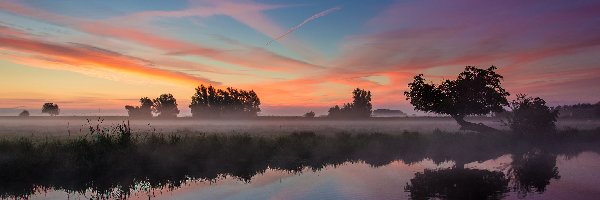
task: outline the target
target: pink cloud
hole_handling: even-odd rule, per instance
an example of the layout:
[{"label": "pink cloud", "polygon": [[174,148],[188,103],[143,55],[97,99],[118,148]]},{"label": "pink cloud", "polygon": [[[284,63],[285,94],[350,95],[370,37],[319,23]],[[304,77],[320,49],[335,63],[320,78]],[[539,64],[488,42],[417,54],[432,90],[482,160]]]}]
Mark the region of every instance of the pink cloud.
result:
[{"label": "pink cloud", "polygon": [[56,63],[65,64],[79,68],[92,68],[105,69],[132,74],[134,74],[150,78],[155,78],[182,83],[190,85],[194,85],[202,82],[207,83],[219,84],[210,80],[177,72],[159,69],[152,67],[153,63],[145,60],[120,54],[115,52],[87,45],[75,44],[65,44],[53,43],[39,40],[27,39],[16,37],[10,37],[0,36],[0,48],[36,55],[28,59],[20,59],[21,62],[25,62],[33,66],[42,65],[52,65],[52,62]]},{"label": "pink cloud", "polygon": [[[112,23],[89,20],[78,19],[51,13],[41,10],[25,7],[15,3],[5,2],[0,2],[0,9],[26,16],[38,19],[69,26],[92,34],[100,36],[111,37],[144,45],[164,51],[168,53],[180,55],[192,55],[210,58],[227,63],[235,64],[244,67],[270,71],[295,71],[305,69],[312,69],[319,68],[319,66],[305,62],[282,56],[257,48],[247,48],[247,46],[240,50],[231,52],[203,46],[185,41],[163,37],[141,30],[122,26],[114,20],[110,21]],[[147,13],[140,13],[131,16],[133,18],[163,16],[187,16],[192,10],[185,10],[180,12],[161,12],[151,11]],[[218,12],[213,11],[207,14],[224,13],[238,13],[243,7],[226,4],[222,11]],[[272,23],[267,22],[260,23],[262,28],[272,26]],[[260,9],[261,7],[251,6],[248,8]],[[129,17],[117,18],[117,19],[125,20]],[[247,10],[242,13],[249,12]]]},{"label": "pink cloud", "polygon": [[[451,78],[466,65],[476,65],[484,67],[491,65],[499,65],[501,74],[508,77],[506,83],[509,90],[522,91],[538,91],[554,99],[568,99],[568,92],[555,92],[570,90],[567,85],[577,84],[588,89],[600,83],[600,76],[588,70],[589,76],[570,76],[578,67],[579,62],[564,62],[553,64],[552,60],[567,59],[569,55],[587,53],[588,57],[595,52],[589,49],[600,45],[600,28],[589,23],[589,17],[598,16],[595,8],[600,8],[600,3],[588,2],[575,3],[568,6],[558,7],[550,3],[512,1],[492,3],[488,2],[472,1],[460,3],[450,2],[416,1],[418,2],[398,2],[389,7],[373,19],[366,25],[370,31],[364,34],[347,37],[341,48],[340,56],[334,60],[331,74],[341,77],[373,73],[380,74],[389,71],[414,74],[425,73],[428,78],[434,75],[448,75],[443,78]],[[394,81],[402,87],[382,89],[385,94],[399,94],[411,78],[405,78]],[[560,79],[539,85],[522,84],[529,80]],[[518,76],[524,72],[538,74],[552,72],[552,76],[532,77]],[[593,101],[600,96],[588,95],[585,101]],[[551,64],[552,68],[541,66],[535,63]],[[360,84],[355,79],[344,84]],[[367,85],[374,90],[380,90],[376,85]],[[565,74],[568,78],[562,79],[560,74]],[[536,8],[536,12],[528,11]],[[566,85],[557,84],[559,81]]]}]

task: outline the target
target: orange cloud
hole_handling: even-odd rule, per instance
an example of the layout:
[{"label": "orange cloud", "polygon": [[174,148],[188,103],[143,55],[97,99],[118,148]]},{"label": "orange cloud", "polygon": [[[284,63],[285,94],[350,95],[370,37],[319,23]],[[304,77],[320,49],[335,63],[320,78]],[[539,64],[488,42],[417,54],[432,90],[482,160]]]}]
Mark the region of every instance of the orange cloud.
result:
[{"label": "orange cloud", "polygon": [[[151,79],[156,79],[188,85],[194,85],[203,82],[217,84],[210,80],[188,75],[183,73],[159,69],[152,67],[153,63],[145,60],[128,56],[115,52],[87,45],[73,43],[69,44],[58,44],[38,40],[13,37],[0,36],[0,47],[16,51],[38,55],[34,60],[41,61],[52,61],[80,68],[94,69],[95,68],[113,71],[120,74],[121,72],[138,75]],[[36,67],[37,63],[29,63]]]}]

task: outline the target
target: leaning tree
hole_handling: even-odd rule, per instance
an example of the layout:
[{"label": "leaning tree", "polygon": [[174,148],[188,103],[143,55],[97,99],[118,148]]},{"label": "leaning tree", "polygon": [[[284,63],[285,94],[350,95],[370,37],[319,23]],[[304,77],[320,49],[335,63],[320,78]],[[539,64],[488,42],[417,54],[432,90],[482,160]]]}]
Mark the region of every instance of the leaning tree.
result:
[{"label": "leaning tree", "polygon": [[465,121],[465,116],[478,115],[484,115],[493,112],[501,112],[508,103],[506,97],[510,95],[501,85],[501,81],[503,77],[495,72],[496,68],[494,65],[486,69],[482,69],[472,66],[467,66],[463,72],[459,74],[456,80],[446,80],[438,85],[426,82],[422,74],[415,76],[413,82],[408,84],[409,90],[404,93],[406,97],[415,108],[415,110],[439,114],[449,115],[456,120],[463,130],[470,130],[480,132],[494,131],[494,129],[483,124],[479,123],[478,124]]}]

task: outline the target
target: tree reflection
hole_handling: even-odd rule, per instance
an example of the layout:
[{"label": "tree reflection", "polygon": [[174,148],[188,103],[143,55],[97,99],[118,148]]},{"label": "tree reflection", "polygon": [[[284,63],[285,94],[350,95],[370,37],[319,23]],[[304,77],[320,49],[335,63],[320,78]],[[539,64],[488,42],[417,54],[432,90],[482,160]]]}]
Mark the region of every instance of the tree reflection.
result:
[{"label": "tree reflection", "polygon": [[508,173],[513,178],[512,188],[522,196],[526,196],[529,192],[536,192],[540,193],[544,192],[552,179],[560,179],[558,168],[556,165],[556,160],[557,156],[537,150],[533,150],[525,153],[512,155],[512,159],[511,168]]},{"label": "tree reflection", "polygon": [[510,167],[506,175],[503,172],[464,168],[464,163],[458,162],[457,161],[454,168],[433,170],[427,169],[423,172],[416,173],[414,178],[405,186],[405,190],[410,193],[411,199],[427,199],[431,198],[452,199],[499,199],[503,197],[503,193],[507,192],[511,189],[516,192],[521,198],[532,192],[536,192],[541,193],[545,191],[551,180],[560,178],[559,172],[556,166],[556,155],[544,152],[538,149],[533,149],[522,153],[513,153]]},{"label": "tree reflection", "polygon": [[509,181],[505,175],[501,172],[476,169],[452,168],[447,169],[431,170],[427,169],[423,172],[416,173],[414,178],[405,186],[405,190],[410,193],[411,199],[427,199],[431,198],[454,199],[500,199],[504,193],[508,191],[508,185]]}]

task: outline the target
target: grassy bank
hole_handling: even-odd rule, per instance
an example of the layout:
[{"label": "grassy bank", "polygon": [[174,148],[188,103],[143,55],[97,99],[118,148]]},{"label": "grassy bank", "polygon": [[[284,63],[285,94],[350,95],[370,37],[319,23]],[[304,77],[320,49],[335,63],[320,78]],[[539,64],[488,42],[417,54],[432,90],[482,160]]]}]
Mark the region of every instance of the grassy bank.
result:
[{"label": "grassy bank", "polygon": [[0,140],[0,197],[11,197],[28,196],[41,189],[56,189],[71,192],[84,193],[90,190],[99,197],[125,197],[143,182],[149,188],[171,188],[178,187],[187,180],[214,180],[226,175],[237,177],[244,181],[250,181],[253,176],[265,172],[268,168],[296,172],[307,168],[318,170],[326,166],[338,165],[348,162],[363,162],[375,167],[385,165],[397,160],[407,163],[415,163],[427,158],[437,163],[453,160],[459,168],[469,162],[489,160],[507,154],[522,156],[535,152],[553,156],[560,155],[573,156],[585,151],[600,152],[600,129],[581,131],[571,129],[535,137],[519,136],[507,133],[489,134],[435,132],[434,134],[421,134],[414,132],[391,135],[373,133],[355,134],[340,133],[323,135],[310,132],[300,132],[287,135],[264,137],[241,134],[233,135],[198,134],[188,135],[181,133],[169,135],[150,133],[133,133],[125,123],[111,128],[103,128],[99,126],[90,126],[87,135],[69,139],[57,139],[7,138]]}]

